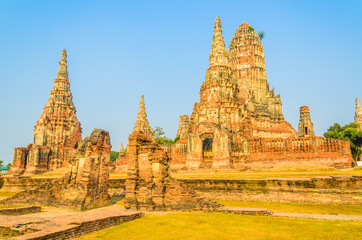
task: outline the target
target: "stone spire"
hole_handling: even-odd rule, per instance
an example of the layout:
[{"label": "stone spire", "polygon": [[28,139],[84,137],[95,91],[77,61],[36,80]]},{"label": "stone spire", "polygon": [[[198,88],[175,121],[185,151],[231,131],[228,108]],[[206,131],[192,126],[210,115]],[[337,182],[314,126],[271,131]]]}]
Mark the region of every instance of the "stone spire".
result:
[{"label": "stone spire", "polygon": [[[238,83],[242,95],[247,97],[250,103],[248,109],[250,110],[251,116],[259,119],[274,120],[285,120],[282,111],[282,104],[280,95],[275,96],[275,92],[271,90],[268,81],[267,83],[267,78],[263,48],[259,35],[249,24],[244,22],[239,26],[231,40],[229,45],[228,56],[230,67],[233,71]],[[250,93],[249,96],[245,93]]]},{"label": "stone spire", "polygon": [[[70,85],[68,77],[66,56],[66,51],[63,49],[56,78],[54,82],[54,86],[49,95],[49,99],[45,105],[42,113],[34,128],[33,146],[44,148],[44,146],[48,147],[51,151],[48,159],[38,160],[33,159],[33,154],[29,158],[29,163],[31,166],[33,160],[39,165],[43,164],[50,169],[53,169],[62,166],[67,166],[71,158],[73,150],[81,146],[82,142],[82,131],[80,123],[77,118],[72,94],[70,90]],[[45,163],[37,163],[42,160]],[[49,163],[45,162],[49,159]]]},{"label": "stone spire", "polygon": [[64,49],[62,50],[61,59],[59,63],[59,67],[57,72],[57,76],[56,79],[64,79],[68,80],[68,76],[67,63],[67,57],[66,50]]},{"label": "stone spire", "polygon": [[221,28],[221,22],[219,17],[217,16],[215,21],[213,38],[212,47],[209,58],[209,67],[222,66],[228,66],[228,59],[227,52],[225,49],[225,44]]},{"label": "stone spire", "polygon": [[124,152],[123,143],[121,141],[120,146],[120,153]]},{"label": "stone spire", "polygon": [[141,131],[148,137],[152,138],[152,131],[148,121],[146,112],[145,110],[144,95],[142,95],[140,100],[139,109],[136,122],[135,123],[134,130],[133,128],[132,134],[136,132],[137,131]]},{"label": "stone spire", "polygon": [[357,123],[358,124],[360,129],[362,129],[362,109],[361,107],[359,98],[356,98],[356,103],[355,118],[354,117],[355,123]]},{"label": "stone spire", "polygon": [[313,124],[310,117],[310,111],[308,106],[301,106],[300,109],[300,121],[298,125],[298,132],[300,137],[313,136],[315,137]]},{"label": "stone spire", "polygon": [[177,132],[177,137],[178,135],[180,139],[184,139],[187,138],[187,131],[189,126],[190,120],[189,121],[189,116],[185,114],[186,115],[181,115],[179,120],[179,124]]}]

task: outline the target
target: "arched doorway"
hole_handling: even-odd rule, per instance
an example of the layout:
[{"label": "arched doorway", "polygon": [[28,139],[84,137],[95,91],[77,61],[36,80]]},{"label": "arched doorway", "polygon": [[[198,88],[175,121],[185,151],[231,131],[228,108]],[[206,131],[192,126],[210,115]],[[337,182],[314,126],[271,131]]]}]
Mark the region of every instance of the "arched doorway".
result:
[{"label": "arched doorway", "polygon": [[212,163],[213,159],[213,137],[211,136],[207,136],[209,137],[203,138],[202,143],[203,159],[202,163],[200,167],[205,168],[211,168]]}]

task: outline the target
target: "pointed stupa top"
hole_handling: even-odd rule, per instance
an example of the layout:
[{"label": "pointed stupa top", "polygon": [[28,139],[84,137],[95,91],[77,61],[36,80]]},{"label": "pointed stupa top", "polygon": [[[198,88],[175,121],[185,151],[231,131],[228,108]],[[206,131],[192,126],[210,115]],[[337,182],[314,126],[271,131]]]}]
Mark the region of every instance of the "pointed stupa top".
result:
[{"label": "pointed stupa top", "polygon": [[146,112],[145,110],[144,95],[142,95],[140,100],[139,109],[137,116],[137,120],[136,120],[134,128],[132,132],[133,133],[137,131],[141,131],[147,136],[151,138],[152,138],[152,131],[148,121]]},{"label": "pointed stupa top", "polygon": [[209,60],[209,67],[220,66],[228,66],[228,61],[227,52],[225,48],[225,44],[221,28],[221,22],[219,17],[217,16],[215,21],[213,38],[212,45],[212,49],[210,53]]},{"label": "pointed stupa top", "polygon": [[56,79],[68,79],[67,61],[67,56],[66,51],[65,49],[62,50],[61,59],[59,63],[59,67],[57,72],[57,76]]},{"label": "pointed stupa top", "polygon": [[120,153],[124,152],[123,144],[121,140],[120,147]]},{"label": "pointed stupa top", "polygon": [[356,103],[355,118],[355,123],[357,123],[358,124],[360,129],[362,129],[362,109],[361,107],[359,98],[356,98]]}]

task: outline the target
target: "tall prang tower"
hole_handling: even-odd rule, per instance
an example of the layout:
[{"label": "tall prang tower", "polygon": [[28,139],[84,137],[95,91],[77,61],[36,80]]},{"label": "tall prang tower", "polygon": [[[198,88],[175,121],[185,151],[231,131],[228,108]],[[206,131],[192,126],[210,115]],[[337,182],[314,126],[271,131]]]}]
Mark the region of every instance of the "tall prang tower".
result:
[{"label": "tall prang tower", "polygon": [[357,123],[359,127],[359,129],[362,129],[362,109],[361,107],[359,98],[356,98],[356,103],[355,118],[354,116],[355,123]]},{"label": "tall prang tower", "polygon": [[220,18],[218,16],[215,21],[212,48],[209,58],[209,67],[206,71],[205,78],[200,89],[200,103],[195,103],[190,120],[190,124],[188,130],[186,167],[190,169],[205,168],[213,167],[216,168],[230,167],[231,161],[234,153],[232,149],[239,149],[238,159],[243,157],[240,152],[247,154],[246,141],[242,137],[242,122],[248,116],[243,102],[240,101],[237,82],[229,66],[227,53],[225,49],[224,39],[222,35]]},{"label": "tall prang tower", "polygon": [[66,50],[63,49],[56,78],[55,77],[54,86],[49,95],[49,99],[45,105],[42,113],[34,128],[33,143],[26,148],[15,148],[13,163],[14,167],[13,170],[18,173],[25,171],[29,173],[37,173],[52,170],[61,167],[67,167],[75,152],[82,144],[82,129],[76,115],[76,110],[73,101],[68,74],[67,65],[67,57]]},{"label": "tall prang tower", "polygon": [[66,50],[63,49],[56,78],[54,82],[54,86],[50,94],[47,102],[41,115],[34,128],[34,132],[33,145],[40,145],[49,146],[52,150],[52,158],[57,158],[61,159],[63,157],[63,153],[57,148],[58,146],[69,147],[78,147],[82,142],[81,132],[82,133],[81,127],[76,115],[76,110],[73,101],[72,92],[71,94],[67,66],[67,57]]},{"label": "tall prang tower", "polygon": [[48,100],[41,115],[34,128],[33,146],[46,146],[50,147],[51,151],[49,162],[50,169],[62,166],[68,164],[62,164],[68,160],[70,156],[66,149],[71,148],[77,148],[81,146],[82,142],[82,129],[76,115],[76,110],[73,101],[73,97],[70,88],[67,66],[67,57],[66,50],[63,49],[60,62],[59,63],[59,67],[52,91],[50,92]]},{"label": "tall prang tower", "polygon": [[256,31],[248,24],[244,22],[239,26],[231,40],[229,47],[229,60],[230,66],[233,70],[239,86],[242,98],[247,99],[247,105],[251,116],[258,119],[275,120],[285,120],[282,111],[282,104],[280,95],[275,96],[275,91],[270,89],[269,83],[267,82],[267,78],[263,48],[260,38]]}]

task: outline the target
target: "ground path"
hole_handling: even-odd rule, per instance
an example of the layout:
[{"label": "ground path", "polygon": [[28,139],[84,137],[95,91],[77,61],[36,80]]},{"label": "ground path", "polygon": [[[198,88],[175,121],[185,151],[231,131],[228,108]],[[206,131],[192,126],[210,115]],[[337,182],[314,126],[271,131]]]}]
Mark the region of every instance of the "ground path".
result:
[{"label": "ground path", "polygon": [[125,211],[123,207],[118,205],[115,205],[107,207],[101,208],[84,212],[78,212],[55,208],[43,208],[44,212],[18,216],[0,215],[0,227],[11,228],[17,228],[18,230],[33,229],[37,231],[35,232],[11,238],[10,239],[18,240],[29,239],[48,239],[48,237],[64,236],[75,237],[99,230],[109,226],[116,225],[122,222],[130,221],[135,219],[141,217],[141,213],[134,211]]},{"label": "ground path", "polygon": [[313,219],[324,220],[357,220],[362,221],[362,215],[342,215],[322,214],[315,214],[301,213],[281,212],[274,212],[273,216],[280,217],[284,217],[303,218]]}]

